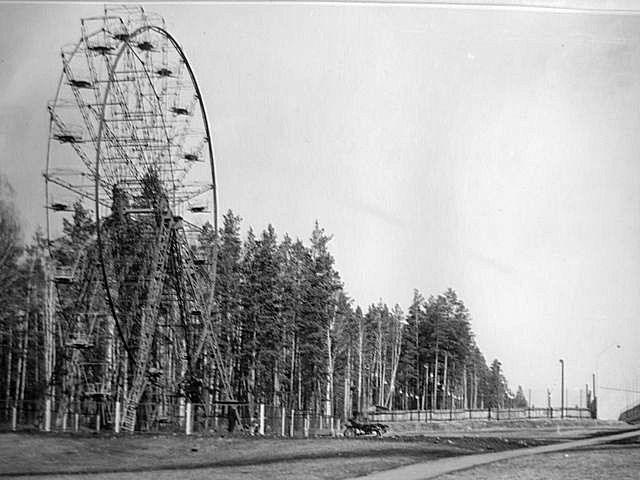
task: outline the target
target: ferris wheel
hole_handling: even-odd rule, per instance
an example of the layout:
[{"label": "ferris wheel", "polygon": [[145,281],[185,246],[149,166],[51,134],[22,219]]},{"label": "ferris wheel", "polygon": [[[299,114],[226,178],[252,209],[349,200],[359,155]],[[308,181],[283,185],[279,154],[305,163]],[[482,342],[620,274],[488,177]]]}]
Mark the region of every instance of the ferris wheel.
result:
[{"label": "ferris wheel", "polygon": [[[137,407],[143,396],[152,401],[197,376],[203,361],[220,362],[212,338],[214,328],[211,324],[216,264],[217,200],[211,132],[200,88],[182,48],[166,28],[163,19],[140,8],[106,6],[103,15],[81,19],[79,42],[61,49],[62,70],[55,98],[49,105],[50,128],[45,177],[47,230],[54,266],[52,278],[57,296],[56,313],[73,374],[67,382],[74,385],[76,395],[114,396],[124,402],[123,429],[135,429]],[[93,225],[83,230],[77,224],[77,211],[92,212]],[[57,249],[62,231],[72,235],[72,245]],[[209,348],[211,360],[203,353]]]}]

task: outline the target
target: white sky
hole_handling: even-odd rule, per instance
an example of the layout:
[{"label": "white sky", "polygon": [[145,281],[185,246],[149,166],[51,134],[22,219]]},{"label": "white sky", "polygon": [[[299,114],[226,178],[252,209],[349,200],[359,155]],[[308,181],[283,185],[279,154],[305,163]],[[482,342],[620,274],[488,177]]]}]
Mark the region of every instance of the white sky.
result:
[{"label": "white sky", "polygon": [[[574,406],[596,366],[603,386],[640,390],[640,162],[640,15],[608,15],[390,5],[307,5],[205,4],[178,6],[163,3],[145,7],[166,17],[168,28],[183,46],[198,76],[214,131],[221,210],[232,209],[258,230],[273,222],[278,232],[308,238],[316,218],[334,237],[331,246],[348,291],[362,307],[379,299],[407,308],[414,287],[427,296],[453,287],[471,310],[477,342],[489,361],[498,356],[512,387],[531,388],[535,405],[545,403],[547,386],[559,404],[560,358],[565,358],[569,403]],[[0,169],[12,181],[28,235],[44,221],[42,172],[44,168],[48,120],[45,104],[53,98],[60,69],[59,48],[80,38],[79,18],[101,14],[101,4],[17,4],[0,4]],[[612,417],[640,395],[600,391],[604,416]],[[628,8],[634,3],[609,1],[596,6]],[[595,5],[588,2],[546,2],[557,5]]]}]

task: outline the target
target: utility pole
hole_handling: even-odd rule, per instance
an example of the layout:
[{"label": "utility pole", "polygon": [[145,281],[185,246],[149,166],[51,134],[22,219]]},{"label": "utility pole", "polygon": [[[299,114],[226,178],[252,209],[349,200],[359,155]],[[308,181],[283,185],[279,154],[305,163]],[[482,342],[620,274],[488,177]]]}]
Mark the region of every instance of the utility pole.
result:
[{"label": "utility pole", "polygon": [[595,385],[595,373],[592,374],[592,379],[593,399],[593,412],[592,414],[594,419],[598,419],[597,418],[598,398],[596,394]]},{"label": "utility pole", "polygon": [[561,405],[560,410],[561,418],[564,418],[564,361],[565,360],[561,359],[559,361],[561,365]]}]

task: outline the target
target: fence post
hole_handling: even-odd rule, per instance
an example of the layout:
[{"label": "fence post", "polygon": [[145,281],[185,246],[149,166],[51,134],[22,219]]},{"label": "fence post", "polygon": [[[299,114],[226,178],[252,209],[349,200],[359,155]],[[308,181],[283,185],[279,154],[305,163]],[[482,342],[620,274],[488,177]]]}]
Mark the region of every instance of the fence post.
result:
[{"label": "fence post", "polygon": [[79,413],[75,412],[77,413],[74,413],[74,431],[77,432],[79,431]]},{"label": "fence post", "polygon": [[261,403],[259,406],[259,434],[263,436],[264,436],[265,430],[265,405]]},{"label": "fence post", "polygon": [[329,416],[330,427],[331,431],[331,436],[334,437],[336,436],[336,432],[335,427],[333,416]]},{"label": "fence post", "polygon": [[65,431],[67,430],[68,414],[69,413],[65,411],[62,416],[62,430]]},{"label": "fence post", "polygon": [[116,433],[120,433],[121,413],[121,402],[116,400],[115,405],[115,413],[114,432]]},{"label": "fence post", "polygon": [[291,413],[289,429],[289,435],[290,437],[294,437],[294,420],[295,410],[293,409],[292,408]]},{"label": "fence post", "polygon": [[95,422],[96,420],[95,428],[96,432],[100,432],[100,426],[101,424],[100,419],[101,421],[100,413],[97,413]]},{"label": "fence post", "polygon": [[17,408],[18,407],[14,406],[12,408],[12,431],[16,431],[17,429]]},{"label": "fence post", "polygon": [[44,431],[46,432],[50,432],[51,430],[51,398],[46,398],[45,401],[44,423]]},{"label": "fence post", "polygon": [[286,412],[285,407],[282,407],[281,410],[281,436],[284,437],[285,435],[286,427],[285,422],[286,424]]},{"label": "fence post", "polygon": [[191,435],[192,433],[192,420],[191,416],[192,410],[192,406],[191,402],[186,402],[185,411],[185,434],[187,435]]},{"label": "fence post", "polygon": [[179,413],[180,425],[181,427],[185,425],[185,399],[184,397],[180,397],[179,402]]},{"label": "fence post", "polygon": [[307,413],[304,418],[304,428],[303,426],[304,433],[304,437],[306,438],[310,437],[309,436],[310,418],[308,413]]}]

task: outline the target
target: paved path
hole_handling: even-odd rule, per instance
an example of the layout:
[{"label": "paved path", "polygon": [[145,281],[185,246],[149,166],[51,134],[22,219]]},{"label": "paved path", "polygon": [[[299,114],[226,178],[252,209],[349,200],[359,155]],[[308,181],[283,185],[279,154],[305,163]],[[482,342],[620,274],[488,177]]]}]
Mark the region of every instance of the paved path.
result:
[{"label": "paved path", "polygon": [[430,479],[444,474],[467,469],[477,466],[503,460],[524,456],[561,451],[600,444],[640,436],[640,428],[633,431],[587,439],[564,442],[564,443],[483,454],[453,457],[415,464],[390,470],[376,472],[362,477],[358,477],[358,480],[419,480]]}]

